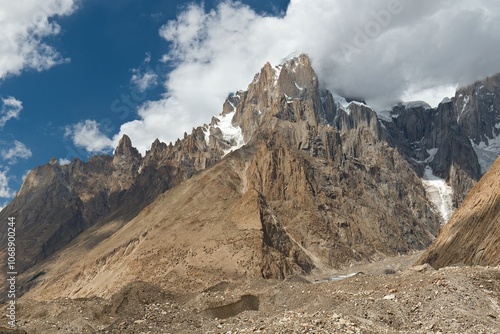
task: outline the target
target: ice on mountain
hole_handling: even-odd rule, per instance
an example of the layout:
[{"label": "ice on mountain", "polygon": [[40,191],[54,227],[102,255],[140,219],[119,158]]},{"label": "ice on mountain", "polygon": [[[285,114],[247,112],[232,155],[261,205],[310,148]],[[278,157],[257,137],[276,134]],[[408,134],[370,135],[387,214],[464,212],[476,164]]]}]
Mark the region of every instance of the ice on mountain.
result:
[{"label": "ice on mountain", "polygon": [[452,215],[454,210],[452,201],[453,191],[451,187],[447,184],[445,180],[438,177],[434,175],[431,166],[426,166],[422,180],[423,185],[425,189],[428,200],[435,205],[435,206],[442,218],[445,223],[450,219]]},{"label": "ice on mountain", "polygon": [[429,163],[433,161],[435,157],[439,150],[439,148],[428,149],[427,151],[429,155],[429,156],[426,160],[422,161],[425,163]]},{"label": "ice on mountain", "polygon": [[274,87],[276,87],[278,82],[279,77],[283,66],[282,65],[278,65],[273,68],[274,70]]},{"label": "ice on mountain", "polygon": [[304,88],[299,86],[295,81],[295,84],[296,88],[302,91]]},{"label": "ice on mountain", "polygon": [[471,141],[473,148],[478,158],[478,161],[480,165],[482,174],[486,173],[495,161],[500,155],[500,136],[495,136],[491,139],[488,139],[488,143],[480,142],[479,145],[475,144],[471,139]]},{"label": "ice on mountain", "polygon": [[337,95],[334,95],[333,98],[336,103],[341,106],[345,108],[347,108],[349,104],[345,98]]},{"label": "ice on mountain", "polygon": [[357,101],[353,101],[349,103],[349,105],[353,104],[355,105],[367,107],[371,109],[372,109],[372,108],[364,103]]},{"label": "ice on mountain", "polygon": [[470,100],[470,97],[469,96],[465,96],[464,101],[464,105],[463,105],[461,113],[463,113],[468,105]]},{"label": "ice on mountain", "polygon": [[230,143],[236,143],[228,149],[224,151],[224,155],[225,155],[240,148],[244,145],[243,133],[241,127],[237,126],[236,127],[232,125],[232,121],[234,114],[235,116],[235,111],[218,117],[220,121],[215,127],[217,127],[221,130],[224,140]]},{"label": "ice on mountain", "polygon": [[234,111],[235,113],[236,109],[235,105],[231,102],[229,100],[229,103],[233,109],[233,113]]},{"label": "ice on mountain", "polygon": [[202,128],[203,133],[204,131],[205,136],[205,140],[207,145],[209,145],[210,128],[208,125],[204,125]]},{"label": "ice on mountain", "polygon": [[377,115],[379,119],[388,122],[392,122],[392,119],[398,117],[398,115],[391,115],[391,111],[389,110],[383,110],[379,111],[376,111]]}]

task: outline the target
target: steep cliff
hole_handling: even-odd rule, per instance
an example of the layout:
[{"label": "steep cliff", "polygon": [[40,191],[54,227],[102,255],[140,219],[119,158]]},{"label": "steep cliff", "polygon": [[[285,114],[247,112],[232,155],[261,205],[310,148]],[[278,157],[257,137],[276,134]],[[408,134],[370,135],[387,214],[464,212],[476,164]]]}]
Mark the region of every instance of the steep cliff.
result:
[{"label": "steep cliff", "polygon": [[450,100],[442,102],[435,110],[423,104],[408,104],[395,106],[390,113],[391,120],[383,123],[392,135],[394,145],[398,146],[419,174],[424,177],[427,169],[427,174],[441,179],[451,186],[453,206],[458,207],[466,195],[481,176],[481,171],[475,151],[465,132],[457,122],[454,103]]},{"label": "steep cliff", "polygon": [[454,214],[451,220],[442,230],[436,240],[421,258],[419,263],[428,263],[435,268],[439,268],[455,264],[495,266],[500,264],[500,249],[498,245],[500,238],[500,158],[495,163],[468,195],[462,205]]},{"label": "steep cliff", "polygon": [[466,87],[459,88],[454,99],[456,117],[458,123],[465,134],[472,142],[482,168],[482,173],[485,173],[500,154],[500,73],[479,81]]}]

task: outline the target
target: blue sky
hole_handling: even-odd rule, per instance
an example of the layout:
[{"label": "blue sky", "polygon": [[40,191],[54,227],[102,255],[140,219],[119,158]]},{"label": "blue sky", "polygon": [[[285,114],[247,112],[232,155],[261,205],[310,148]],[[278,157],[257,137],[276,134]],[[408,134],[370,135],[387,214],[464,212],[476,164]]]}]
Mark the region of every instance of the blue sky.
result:
[{"label": "blue sky", "polygon": [[52,156],[64,163],[76,157],[84,160],[94,154],[110,154],[121,136],[126,133],[143,154],[156,137],[165,142],[173,141],[194,126],[201,125],[220,112],[224,98],[230,93],[245,88],[267,60],[275,65],[300,52],[309,53],[323,86],[340,95],[362,96],[373,106],[383,108],[402,100],[424,99],[435,106],[443,97],[453,95],[455,88],[500,71],[498,59],[500,40],[500,5],[493,1],[409,0],[270,0],[220,1],[108,0],[21,0],[13,2],[0,2],[0,133],[0,207],[4,206],[19,189],[24,175],[36,166],[46,164]]},{"label": "blue sky", "polygon": [[[16,147],[16,142],[22,143],[26,150],[17,150],[18,158],[12,157],[0,162],[1,170],[7,178],[8,186],[4,185],[4,193],[0,193],[0,207],[4,206],[14,192],[18,190],[25,174],[34,167],[46,163],[53,157],[70,160],[76,157],[84,160],[94,153],[77,146],[65,134],[67,127],[87,119],[96,120],[104,134],[111,136],[118,132],[120,125],[137,118],[136,107],[147,99],[157,99],[163,91],[159,85],[151,86],[145,93],[135,92],[136,88],[131,79],[135,72],[151,68],[162,78],[169,72],[169,64],[158,61],[168,50],[169,44],[158,35],[160,27],[174,18],[189,4],[185,1],[137,0],[104,1],[87,0],[79,3],[73,14],[63,17],[53,17],[62,30],[58,34],[45,39],[66,61],[43,71],[26,68],[18,75],[12,75],[0,79],[0,97],[6,99],[13,97],[22,103],[22,110],[18,119],[10,119],[0,131],[0,150],[8,151]],[[272,2],[249,0],[248,4],[260,13],[277,13],[286,9],[288,1],[276,1]],[[216,1],[205,1],[204,6],[208,11],[216,6]]]}]

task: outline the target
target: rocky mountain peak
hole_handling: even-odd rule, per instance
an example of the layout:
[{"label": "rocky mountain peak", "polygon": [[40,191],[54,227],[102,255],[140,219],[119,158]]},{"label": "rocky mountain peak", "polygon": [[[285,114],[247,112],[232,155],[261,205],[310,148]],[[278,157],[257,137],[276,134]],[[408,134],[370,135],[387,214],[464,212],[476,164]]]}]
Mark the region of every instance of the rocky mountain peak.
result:
[{"label": "rocky mountain peak", "polygon": [[152,143],[151,148],[146,154],[146,155],[151,154],[157,154],[164,151],[167,147],[166,143],[161,142],[158,138]]},{"label": "rocky mountain peak", "polygon": [[123,155],[140,158],[141,156],[137,149],[134,146],[133,148],[131,140],[127,135],[123,135],[123,136],[120,140],[117,147],[116,147],[114,155],[116,156]]},{"label": "rocky mountain peak", "polygon": [[118,190],[129,189],[138,173],[139,168],[142,159],[141,155],[136,148],[132,146],[132,142],[128,136],[124,135],[119,142],[113,157],[113,177],[117,180],[113,184],[112,188]]},{"label": "rocky mountain peak", "polygon": [[336,114],[336,108],[333,98],[329,92],[320,90],[318,77],[312,67],[310,58],[303,54],[274,67],[267,62],[248,87],[247,91],[238,95],[237,101],[226,100],[226,104],[233,106],[234,113],[233,124],[241,127],[245,142],[248,142],[259,129],[273,127],[277,120],[295,123],[301,123],[315,127],[320,123],[324,124],[333,122]]},{"label": "rocky mountain peak", "polygon": [[370,107],[363,103],[357,102],[351,102],[345,110],[340,110],[336,119],[336,124],[337,128],[343,132],[350,131],[354,129],[359,129],[363,128],[368,129],[373,132],[376,138],[380,138],[381,134],[380,125],[378,117],[375,111]]},{"label": "rocky mountain peak", "polygon": [[303,54],[289,60],[282,65],[278,67],[280,70],[276,88],[278,96],[284,94],[289,97],[304,97],[307,95],[308,91],[314,93],[318,91],[319,87],[317,75],[312,67],[310,58],[307,55]]}]

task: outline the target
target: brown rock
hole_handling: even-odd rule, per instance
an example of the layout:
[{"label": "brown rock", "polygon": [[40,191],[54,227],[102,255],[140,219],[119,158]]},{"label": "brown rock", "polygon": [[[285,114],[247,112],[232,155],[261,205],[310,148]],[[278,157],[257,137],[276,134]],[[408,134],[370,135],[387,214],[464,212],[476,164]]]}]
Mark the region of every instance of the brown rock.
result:
[{"label": "brown rock", "polygon": [[500,158],[495,163],[469,194],[461,206],[455,213],[448,224],[443,228],[436,240],[417,263],[428,263],[435,268],[439,268],[457,263],[463,263],[469,265],[490,265],[494,266],[500,264],[500,249],[497,244],[500,239]]}]

